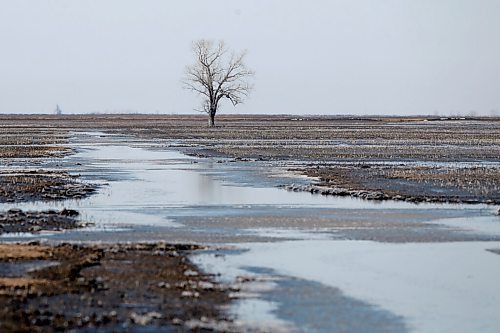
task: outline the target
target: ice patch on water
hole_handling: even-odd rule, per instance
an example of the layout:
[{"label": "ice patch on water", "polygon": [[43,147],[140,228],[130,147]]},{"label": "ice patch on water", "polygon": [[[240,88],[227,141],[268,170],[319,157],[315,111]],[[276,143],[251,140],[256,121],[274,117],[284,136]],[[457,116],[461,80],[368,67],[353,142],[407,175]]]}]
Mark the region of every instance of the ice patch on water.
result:
[{"label": "ice patch on water", "polygon": [[[39,237],[42,235],[26,232],[15,232],[11,233],[6,233],[0,234],[0,238],[34,238]],[[43,235],[46,236],[47,236],[47,234]]]},{"label": "ice patch on water", "polygon": [[268,237],[280,239],[307,240],[324,240],[331,239],[333,230],[332,229],[322,228],[298,229],[271,228],[270,228],[251,228],[242,230],[246,233],[257,236],[262,237]]},{"label": "ice patch on water", "polygon": [[463,217],[458,218],[440,219],[430,221],[430,223],[436,223],[463,230],[468,231],[479,234],[494,236],[500,236],[500,217],[492,214],[485,216]]},{"label": "ice patch on water", "polygon": [[247,266],[268,268],[282,274],[320,283],[340,289],[348,296],[376,305],[397,315],[403,316],[410,327],[419,332],[500,332],[500,323],[498,319],[498,306],[500,299],[497,286],[500,279],[500,268],[498,255],[485,250],[500,246],[500,242],[411,243],[397,244],[366,241],[335,241],[308,240],[265,243],[250,243],[241,246],[249,250],[226,256],[221,267],[231,275]]},{"label": "ice patch on water", "polygon": [[292,323],[277,318],[273,313],[278,309],[278,304],[274,302],[271,302],[258,299],[242,299],[244,300],[239,300],[231,307],[230,314],[234,315],[238,318],[235,322],[236,326],[252,328],[253,327],[259,329],[259,331],[280,332],[288,332],[293,331]]}]

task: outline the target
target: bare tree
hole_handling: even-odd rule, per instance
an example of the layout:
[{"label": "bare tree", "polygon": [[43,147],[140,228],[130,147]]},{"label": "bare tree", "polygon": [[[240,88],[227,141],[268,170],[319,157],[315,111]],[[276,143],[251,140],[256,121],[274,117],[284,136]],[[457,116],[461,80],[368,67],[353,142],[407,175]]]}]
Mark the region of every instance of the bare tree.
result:
[{"label": "bare tree", "polygon": [[186,76],[184,82],[185,87],[190,90],[194,91],[203,96],[202,109],[197,111],[208,113],[209,117],[209,127],[215,127],[215,117],[222,99],[228,99],[235,106],[243,102],[250,92],[252,88],[249,80],[254,74],[244,63],[244,58],[247,52],[235,53],[229,53],[223,41],[216,43],[206,40],[200,40],[193,43],[193,50],[195,57],[195,63],[186,67]]}]

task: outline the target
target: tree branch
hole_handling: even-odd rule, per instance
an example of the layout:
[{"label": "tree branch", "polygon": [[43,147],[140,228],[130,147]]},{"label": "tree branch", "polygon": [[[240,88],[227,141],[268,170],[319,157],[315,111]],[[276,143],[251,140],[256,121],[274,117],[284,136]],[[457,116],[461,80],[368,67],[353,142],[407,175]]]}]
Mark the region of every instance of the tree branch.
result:
[{"label": "tree branch", "polygon": [[184,80],[184,87],[195,92],[204,97],[202,104],[202,112],[213,113],[217,111],[220,102],[223,98],[227,98],[234,106],[241,103],[249,94],[253,87],[247,82],[254,74],[244,63],[246,51],[238,54],[232,53],[229,56],[227,49],[222,41],[214,45],[213,41],[199,40],[193,44],[193,51],[195,55],[195,63],[186,68],[186,76]]}]

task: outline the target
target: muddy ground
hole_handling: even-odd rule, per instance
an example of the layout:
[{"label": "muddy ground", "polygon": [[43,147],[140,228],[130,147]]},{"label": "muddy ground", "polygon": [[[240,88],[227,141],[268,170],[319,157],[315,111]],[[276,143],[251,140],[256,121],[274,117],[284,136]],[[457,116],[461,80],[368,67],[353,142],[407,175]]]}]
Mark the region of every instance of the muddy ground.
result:
[{"label": "muddy ground", "polygon": [[66,146],[70,134],[68,129],[55,127],[48,124],[42,127],[37,127],[37,121],[28,118],[24,122],[21,117],[18,122],[10,125],[4,124],[3,118],[0,122],[3,126],[0,129],[0,174],[0,202],[22,202],[42,200],[62,200],[71,198],[75,199],[87,197],[96,191],[97,185],[79,182],[77,176],[71,176],[67,172],[55,170],[62,165],[54,164],[49,167],[42,165],[45,161],[58,160],[72,153],[72,149]]},{"label": "muddy ground", "polygon": [[71,153],[71,149],[62,145],[67,142],[68,131],[55,128],[49,124],[43,128],[37,128],[35,120],[23,122],[22,118],[15,117],[18,121],[12,125],[4,126],[6,120],[1,118],[0,137],[0,158],[4,159],[8,158],[13,159],[28,158],[57,157],[61,157]]},{"label": "muddy ground", "polygon": [[24,211],[20,209],[11,209],[5,212],[0,212],[0,235],[11,233],[38,233],[42,231],[59,231],[81,227],[88,226],[88,223],[80,223],[78,218],[79,214],[77,211],[69,209],[63,209],[59,211],[54,210],[42,211]]},{"label": "muddy ground", "polygon": [[[121,244],[93,246],[63,244],[55,246],[37,244],[21,245],[0,245],[0,267],[11,274],[0,278],[0,332],[44,332],[101,330],[117,332],[139,331],[192,332],[232,331],[231,322],[224,320],[223,306],[229,302],[229,289],[212,281],[212,277],[204,274],[186,260],[186,255],[201,247],[192,245],[145,244],[125,245]],[[17,269],[8,270],[9,265]]]},{"label": "muddy ground", "polygon": [[[219,116],[217,128],[207,128],[205,116],[88,115],[84,116],[0,116],[0,201],[10,203],[83,197],[93,194],[96,187],[57,169],[62,158],[73,151],[66,146],[73,131],[98,131],[163,142],[166,147],[174,147],[192,155],[258,161],[313,177],[310,185],[283,184],[287,189],[309,191],[320,194],[355,196],[373,200],[442,201],[476,203],[500,203],[500,119],[485,118],[467,119],[395,118],[298,117],[292,116]],[[49,331],[75,329],[83,332],[97,328],[119,331],[144,331],[161,329],[168,332],[189,331],[229,331],[234,328],[222,309],[230,303],[231,290],[216,283],[189,263],[186,256],[200,247],[188,245],[147,244],[126,245],[122,244],[94,245],[2,244],[0,248],[0,331]],[[0,226],[7,232],[58,230],[82,223],[76,214],[71,216],[62,212],[26,212],[14,211],[1,212]]]},{"label": "muddy ground", "polygon": [[[389,199],[415,201],[483,203],[500,204],[500,118],[483,118],[459,119],[427,117],[374,117],[366,118],[332,117],[264,116],[218,116],[217,128],[207,128],[205,116],[112,115],[90,115],[86,116],[2,116],[0,120],[3,124],[3,133],[19,132],[19,128],[29,128],[28,133],[41,142],[46,142],[47,149],[53,149],[52,143],[57,141],[71,130],[91,130],[117,134],[125,134],[146,139],[165,140],[165,144],[173,146],[193,155],[202,156],[230,157],[242,160],[264,160],[307,176],[318,177],[314,184],[333,189],[323,194],[338,195],[348,195],[377,200]],[[311,191],[311,188],[296,187],[293,189]],[[46,139],[44,132],[51,133]],[[31,142],[24,137],[23,142]]]},{"label": "muddy ground", "polygon": [[382,164],[373,166],[366,164],[358,165],[345,164],[337,166],[327,165],[320,165],[310,168],[300,168],[291,170],[319,179],[309,186],[297,185],[284,186],[287,190],[298,191],[305,191],[325,195],[348,196],[357,197],[369,200],[390,200],[414,202],[431,202],[464,203],[472,204],[483,203],[500,205],[500,174],[498,166],[474,166],[456,168],[452,166],[439,167],[435,166],[409,166],[404,164],[387,166]]},{"label": "muddy ground", "polygon": [[37,170],[11,170],[0,172],[0,202],[18,202],[74,199],[81,199],[87,197],[96,192],[97,188],[96,184],[89,184],[78,181],[77,177],[71,176],[68,173],[41,169]]}]

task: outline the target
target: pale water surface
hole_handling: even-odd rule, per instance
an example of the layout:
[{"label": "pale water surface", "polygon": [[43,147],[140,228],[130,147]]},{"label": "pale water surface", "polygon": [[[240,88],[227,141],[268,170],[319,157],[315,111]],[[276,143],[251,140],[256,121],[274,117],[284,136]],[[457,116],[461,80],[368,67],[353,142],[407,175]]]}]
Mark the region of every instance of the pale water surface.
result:
[{"label": "pale water surface", "polygon": [[[222,274],[222,278],[231,283],[238,276],[250,276],[267,282],[249,283],[245,286],[250,297],[240,299],[231,311],[245,325],[306,332],[333,332],[356,326],[359,332],[403,332],[496,332],[500,331],[500,290],[497,285],[500,280],[500,256],[486,250],[499,248],[500,222],[493,214],[494,208],[482,205],[475,206],[424,204],[417,205],[403,202],[386,202],[380,203],[348,198],[338,198],[290,192],[269,185],[304,181],[278,168],[264,170],[259,162],[232,162],[227,159],[198,159],[165,148],[165,143],[124,143],[123,138],[93,133],[75,133],[74,144],[80,152],[65,159],[62,167],[102,186],[97,194],[83,200],[69,200],[57,203],[0,204],[0,210],[16,207],[25,209],[74,208],[82,212],[82,220],[95,223],[91,228],[60,233],[36,235],[11,235],[10,240],[32,237],[90,241],[123,240],[147,241],[152,240],[215,243],[227,249],[221,253],[208,252],[193,257],[193,261],[210,272]],[[370,231],[366,226],[395,220],[425,225],[426,229],[468,235],[479,235],[476,241],[426,242],[425,237],[417,243],[373,241],[346,239],[345,230],[334,226],[355,215],[360,215],[364,222],[353,228]],[[290,222],[301,214],[306,222],[316,221],[319,213],[323,222],[313,227],[306,223],[292,227]],[[247,219],[249,224],[224,223],[228,218]],[[290,288],[302,298],[294,299],[286,289]],[[271,223],[271,218],[281,217],[281,224]],[[320,311],[327,311],[328,315],[317,317]],[[359,319],[360,314],[367,320],[364,325]],[[491,241],[481,241],[491,236]]]}]

